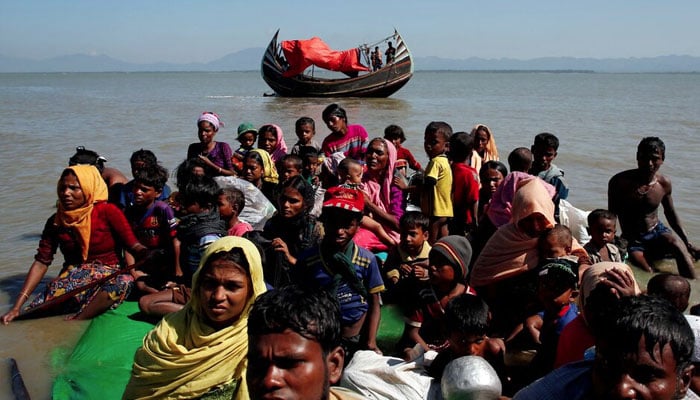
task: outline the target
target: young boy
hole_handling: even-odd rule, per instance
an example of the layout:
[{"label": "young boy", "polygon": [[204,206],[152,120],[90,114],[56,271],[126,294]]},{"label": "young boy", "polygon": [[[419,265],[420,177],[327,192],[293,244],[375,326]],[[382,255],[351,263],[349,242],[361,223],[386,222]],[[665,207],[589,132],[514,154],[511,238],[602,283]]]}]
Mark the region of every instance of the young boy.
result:
[{"label": "young boy", "polygon": [[406,211],[399,220],[400,234],[400,241],[398,246],[389,254],[385,263],[385,275],[387,279],[392,285],[396,285],[402,280],[415,278],[419,280],[428,280],[428,257],[431,247],[428,241],[429,218],[417,211]]},{"label": "young boy", "polygon": [[396,147],[397,153],[397,164],[401,161],[405,161],[409,167],[415,171],[422,171],[422,168],[419,162],[415,158],[409,149],[402,146],[406,139],[403,129],[399,126],[393,124],[386,127],[384,131],[384,138],[390,141]]},{"label": "young boy", "polygon": [[447,348],[439,353],[428,369],[428,373],[436,379],[440,379],[447,364],[454,359],[465,356],[478,356],[487,360],[494,368],[500,377],[504,376],[505,363],[504,365],[505,345],[502,338],[489,338],[487,334],[489,329],[490,315],[488,305],[479,297],[466,293],[450,299],[445,308],[445,328],[449,344]]},{"label": "young boy", "polygon": [[553,369],[559,337],[563,328],[578,316],[578,308],[575,302],[578,292],[577,288],[578,276],[571,263],[564,259],[558,259],[547,263],[541,266],[537,282],[537,297],[542,311],[526,319],[525,325],[536,344],[538,344],[536,357],[533,361],[533,371],[537,377],[544,375]]},{"label": "young boy", "polygon": [[556,190],[556,194],[553,200],[556,206],[555,211],[555,217],[558,222],[559,219],[559,201],[568,197],[569,191],[564,179],[564,171],[558,168],[553,162],[557,155],[559,144],[559,140],[554,134],[544,132],[536,135],[531,150],[533,157],[533,162],[530,171],[530,175],[535,175],[554,186]]},{"label": "young boy", "polygon": [[[348,157],[341,160],[337,168],[338,177],[342,187],[364,190],[364,185],[362,181],[363,169],[361,164],[356,160]],[[372,219],[370,215],[365,214],[362,218],[361,223],[361,227],[371,232],[385,245],[391,248],[396,247],[396,242],[386,231],[381,224]]]},{"label": "young boy", "polygon": [[[157,199],[161,196],[168,177],[168,171],[160,165],[154,164],[134,171],[135,178],[132,184],[132,200],[125,210],[125,215],[140,243],[150,249],[164,249],[164,257],[158,261],[158,265],[149,265],[139,270],[133,270],[132,274],[136,280],[136,286],[142,293],[155,293],[180,270],[179,261],[180,243],[176,236],[178,223],[173,211],[168,204]],[[127,264],[133,264],[134,260],[130,253],[125,254]]]},{"label": "young boy", "polygon": [[206,176],[193,176],[181,189],[179,200],[184,213],[177,228],[177,237],[181,242],[180,263],[181,270],[176,271],[175,282],[167,285],[162,291],[144,296],[139,300],[139,307],[145,314],[153,316],[161,316],[182,309],[189,299],[191,294],[190,284],[201,259],[201,255],[208,245],[227,234],[224,224],[219,215],[217,204],[219,188],[213,178]]},{"label": "young boy", "polygon": [[295,176],[302,174],[303,168],[303,163],[302,158],[295,154],[286,154],[280,161],[277,167],[280,177],[280,182],[283,182]]},{"label": "young boy", "polygon": [[258,131],[252,123],[248,122],[244,122],[239,125],[237,129],[237,140],[240,144],[240,147],[233,153],[232,162],[238,174],[242,171],[242,164],[245,157],[249,151],[253,149],[257,139]]},{"label": "young boy", "polygon": [[327,190],[321,218],[325,233],[321,243],[303,252],[298,258],[294,278],[299,284],[315,286],[319,290],[327,290],[335,294],[340,304],[343,343],[350,355],[359,349],[378,350],[376,341],[380,318],[379,293],[384,290],[384,286],[376,257],[368,250],[358,246],[352,240],[359,227],[364,207],[364,198],[360,190],[340,187],[334,187]]},{"label": "young boy", "polygon": [[290,153],[293,154],[300,155],[302,147],[307,146],[313,147],[320,153],[321,146],[315,138],[315,121],[309,117],[300,117],[295,123],[295,132],[298,139],[297,143],[292,148]]},{"label": "young boy", "polygon": [[406,322],[399,346],[403,351],[404,359],[409,360],[415,358],[415,344],[419,345],[423,351],[433,350],[440,351],[445,347],[447,339],[441,327],[444,322],[444,307],[450,299],[466,292],[465,278],[471,259],[471,246],[464,236],[452,235],[441,238],[433,245],[429,253],[429,287],[424,287],[416,295],[414,307],[405,312]]},{"label": "young boy", "polygon": [[424,148],[430,161],[425,171],[421,201],[421,208],[423,213],[429,216],[431,221],[430,226],[429,243],[433,244],[441,237],[448,235],[447,223],[453,215],[452,192],[452,183],[453,179],[450,165],[446,155],[449,149],[449,141],[452,134],[452,127],[444,121],[433,121],[426,126],[424,137]]},{"label": "young boy", "polygon": [[457,132],[450,137],[449,146],[450,150],[448,158],[451,162],[451,169],[453,177],[452,189],[452,193],[454,216],[450,223],[450,234],[457,235],[468,235],[469,238],[475,233],[477,224],[477,215],[479,195],[479,185],[478,172],[468,164],[468,155],[472,154],[474,145],[473,136],[465,132]]},{"label": "young boy", "polygon": [[590,241],[583,246],[588,254],[590,263],[593,264],[603,261],[624,262],[620,251],[614,243],[615,239],[617,216],[611,212],[603,209],[595,209],[589,213],[587,217],[588,227],[588,232],[591,236]]},{"label": "young boy", "polygon": [[218,208],[221,220],[222,219],[227,226],[229,236],[242,236],[247,232],[252,231],[253,227],[247,222],[243,221],[238,218],[245,205],[245,197],[242,191],[235,188],[226,188],[220,190],[218,197]]},{"label": "young boy", "polygon": [[[140,149],[131,154],[130,161],[132,176],[136,178],[137,173],[141,170],[158,165],[157,159],[155,155],[152,151],[144,149]],[[135,179],[132,180],[126,183],[122,188],[119,203],[123,210],[134,203],[134,195],[133,191],[134,187]],[[164,184],[157,200],[162,201],[167,201],[171,193],[170,187],[166,184]]]}]

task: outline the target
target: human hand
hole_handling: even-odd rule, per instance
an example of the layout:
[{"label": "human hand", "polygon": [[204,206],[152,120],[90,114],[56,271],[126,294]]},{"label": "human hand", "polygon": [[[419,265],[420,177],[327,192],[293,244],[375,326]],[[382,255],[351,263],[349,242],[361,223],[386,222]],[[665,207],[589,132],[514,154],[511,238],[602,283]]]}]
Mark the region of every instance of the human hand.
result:
[{"label": "human hand", "polygon": [[282,253],[288,258],[290,254],[287,244],[280,238],[275,238],[271,241],[271,245],[274,250]]},{"label": "human hand", "polygon": [[1,317],[1,320],[4,325],[7,325],[19,315],[19,309],[12,308],[6,313]]},{"label": "human hand", "polygon": [[413,273],[416,278],[420,280],[425,280],[429,279],[429,273],[428,269],[423,267],[419,265],[414,265],[413,268]]},{"label": "human hand", "polygon": [[411,275],[413,271],[413,267],[411,265],[404,263],[402,264],[400,264],[399,269],[401,273],[403,276],[407,276]]},{"label": "human hand", "polygon": [[613,269],[606,270],[604,276],[601,276],[600,283],[606,285],[617,298],[635,295],[635,282],[630,273],[624,270],[616,268],[611,268]]}]

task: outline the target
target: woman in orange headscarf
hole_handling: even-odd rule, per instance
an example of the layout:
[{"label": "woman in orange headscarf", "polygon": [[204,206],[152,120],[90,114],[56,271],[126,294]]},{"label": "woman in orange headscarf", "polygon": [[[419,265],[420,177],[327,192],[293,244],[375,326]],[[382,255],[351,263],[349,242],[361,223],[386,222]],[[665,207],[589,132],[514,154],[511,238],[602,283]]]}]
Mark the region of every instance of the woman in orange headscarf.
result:
[{"label": "woman in orange headscarf", "polygon": [[[46,273],[58,248],[63,252],[65,262],[58,276],[48,283],[47,288],[33,299],[29,308],[38,306],[74,289],[111,274],[118,273],[120,262],[116,249],[122,247],[133,253],[141,255],[148,250],[138,242],[121,210],[107,201],[108,189],[98,170],[92,165],[75,165],[64,170],[57,184],[58,211],[48,219],[43,231],[37,253],[14,305],[0,320],[6,325],[19,315],[22,306],[28,299]],[[70,319],[88,319],[120,304],[128,296],[134,278],[128,273],[123,273],[99,286],[83,291],[50,312],[75,313]]]}]

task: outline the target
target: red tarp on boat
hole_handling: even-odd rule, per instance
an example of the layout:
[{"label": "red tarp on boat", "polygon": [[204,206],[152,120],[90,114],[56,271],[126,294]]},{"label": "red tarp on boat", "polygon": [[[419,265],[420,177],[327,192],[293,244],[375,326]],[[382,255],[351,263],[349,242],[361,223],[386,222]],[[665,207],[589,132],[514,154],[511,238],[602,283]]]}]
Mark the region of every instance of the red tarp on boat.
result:
[{"label": "red tarp on boat", "polygon": [[332,50],[327,44],[317,37],[306,40],[296,40],[284,41],[280,44],[290,68],[282,74],[285,77],[292,77],[300,74],[308,67],[313,65],[330,70],[342,72],[350,75],[359,71],[369,71],[369,68],[361,64],[359,60],[359,51],[357,48],[341,51]]}]

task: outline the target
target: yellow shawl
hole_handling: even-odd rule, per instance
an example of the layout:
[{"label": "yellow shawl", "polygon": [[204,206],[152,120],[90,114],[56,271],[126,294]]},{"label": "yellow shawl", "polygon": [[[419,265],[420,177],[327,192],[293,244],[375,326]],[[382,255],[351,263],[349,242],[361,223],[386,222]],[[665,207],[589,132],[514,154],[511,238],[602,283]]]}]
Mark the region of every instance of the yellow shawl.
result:
[{"label": "yellow shawl", "polygon": [[277,172],[275,164],[272,160],[271,156],[266,150],[260,149],[254,149],[250,151],[257,153],[263,161],[263,181],[272,183],[277,184],[279,180],[278,172]]},{"label": "yellow shawl", "polygon": [[[78,234],[77,238],[82,248],[82,257],[84,262],[87,259],[89,248],[91,229],[91,214],[95,203],[108,200],[108,188],[97,168],[91,165],[76,165],[67,168],[75,173],[85,198],[85,202],[83,206],[74,210],[64,210],[60,202],[58,204],[58,210],[54,221],[58,225],[74,229]],[[57,192],[60,188],[62,179],[59,179],[57,186]],[[62,194],[58,193],[59,198]]]},{"label": "yellow shawl", "polygon": [[[256,297],[266,291],[259,252],[253,243],[241,237],[227,236],[216,241],[209,246],[204,253],[198,269],[193,278],[192,300],[181,310],[168,315],[144,338],[143,346],[136,351],[130,380],[123,395],[123,399],[190,398],[199,397],[214,389],[218,389],[240,379],[235,399],[248,399],[247,385],[245,379],[248,347],[247,332],[247,320],[250,309]],[[250,274],[253,292],[239,319],[229,327],[216,331],[204,322],[199,306],[199,272],[210,256],[217,252],[230,250],[237,247],[242,249],[250,266]]]}]

